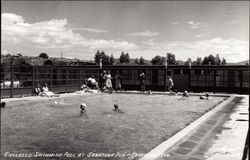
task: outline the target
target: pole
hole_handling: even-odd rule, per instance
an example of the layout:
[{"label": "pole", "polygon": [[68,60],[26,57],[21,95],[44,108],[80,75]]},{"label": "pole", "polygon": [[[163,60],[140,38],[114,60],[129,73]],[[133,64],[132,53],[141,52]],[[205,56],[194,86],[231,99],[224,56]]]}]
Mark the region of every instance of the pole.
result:
[{"label": "pole", "polygon": [[213,92],[215,95],[216,82],[216,70],[214,68],[214,79]]},{"label": "pole", "polygon": [[50,66],[50,89],[52,92],[53,80],[53,68],[54,67]]},{"label": "pole", "polygon": [[164,64],[165,68],[164,66],[164,91],[166,92],[167,85],[166,85],[167,71],[167,53],[166,56]]},{"label": "pole", "polygon": [[76,72],[77,76],[77,90],[79,90],[79,67],[77,67],[76,71],[77,69],[77,74]]},{"label": "pole", "polygon": [[167,83],[166,85],[167,73],[167,64],[166,62],[164,69],[164,90],[166,93]]},{"label": "pole", "polygon": [[35,84],[35,73],[34,75],[35,71],[35,67],[33,65],[32,68],[32,94],[31,92],[32,96],[34,94]]},{"label": "pole", "polygon": [[188,87],[189,93],[191,89],[190,90],[191,84],[191,69],[192,65],[190,61],[189,64],[189,83]]},{"label": "pole", "polygon": [[99,61],[99,81],[98,83],[99,85],[100,90],[102,86],[102,78],[101,80],[102,76],[101,78],[102,66],[102,58],[100,58]]},{"label": "pole", "polygon": [[67,93],[67,89],[68,81],[68,67],[66,70],[66,76],[65,89],[65,93]]},{"label": "pole", "polygon": [[13,60],[14,60],[12,56],[11,59],[11,83],[10,88],[11,88],[10,92],[11,90],[10,94],[10,98],[13,98],[13,83],[14,79],[13,81],[14,77],[14,71]]}]

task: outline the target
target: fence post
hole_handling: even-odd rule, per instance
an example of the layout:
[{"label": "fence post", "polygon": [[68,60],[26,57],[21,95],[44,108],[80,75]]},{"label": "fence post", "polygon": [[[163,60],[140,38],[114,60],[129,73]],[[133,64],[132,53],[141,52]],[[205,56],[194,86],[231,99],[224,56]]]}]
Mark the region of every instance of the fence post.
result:
[{"label": "fence post", "polygon": [[53,68],[54,67],[50,66],[50,88],[52,92],[53,80]]},{"label": "fence post", "polygon": [[164,90],[166,93],[166,86],[167,88],[166,84],[167,72],[167,55],[164,63]]},{"label": "fence post", "polygon": [[10,98],[14,97],[13,96],[13,83],[14,79],[13,81],[14,77],[14,70],[13,61],[13,57],[11,57],[11,81],[10,90],[11,88],[10,92],[11,90],[10,94]]},{"label": "fence post", "polygon": [[65,89],[65,93],[67,93],[67,89],[68,81],[68,68],[66,68],[66,76]]},{"label": "fence post", "polygon": [[166,83],[166,79],[167,73],[166,75],[167,71],[167,70],[168,69],[164,68],[164,90],[166,93],[166,86],[167,88]]},{"label": "fence post", "polygon": [[80,68],[78,67],[77,71],[78,77],[78,82],[77,80],[78,86],[78,90],[80,90]]},{"label": "fence post", "polygon": [[243,84],[243,70],[239,70],[240,77],[239,75],[240,79],[239,77],[240,81],[240,87],[242,90]]},{"label": "fence post", "polygon": [[35,73],[34,75],[35,71],[35,66],[32,66],[32,94],[31,92],[32,96],[35,88]]},{"label": "fence post", "polygon": [[102,58],[100,58],[99,61],[99,75],[98,76],[99,80],[98,84],[100,89],[101,89],[103,84],[102,83]]},{"label": "fence post", "polygon": [[213,88],[213,92],[215,95],[216,82],[216,70],[214,68],[213,72],[214,70],[214,81]]},{"label": "fence post", "polygon": [[189,68],[188,66],[189,70],[189,75],[188,86],[188,90],[190,93],[191,88],[190,90],[191,84],[191,73],[192,63],[190,61],[188,64]]},{"label": "fence post", "polygon": [[189,75],[188,80],[188,91],[190,92],[191,91],[190,87],[191,89],[191,69],[189,69],[188,72]]}]

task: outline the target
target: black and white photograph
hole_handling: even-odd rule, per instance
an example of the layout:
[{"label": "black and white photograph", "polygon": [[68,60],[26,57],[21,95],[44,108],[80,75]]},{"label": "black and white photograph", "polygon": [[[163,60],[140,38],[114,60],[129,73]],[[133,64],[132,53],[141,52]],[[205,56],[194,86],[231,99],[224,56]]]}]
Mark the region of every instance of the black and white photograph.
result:
[{"label": "black and white photograph", "polygon": [[132,1],[44,0],[1,0],[1,111],[0,148],[1,160],[249,160],[249,79],[250,75],[249,54],[249,37],[250,1],[207,1],[197,0],[181,1],[177,0],[157,1]]}]

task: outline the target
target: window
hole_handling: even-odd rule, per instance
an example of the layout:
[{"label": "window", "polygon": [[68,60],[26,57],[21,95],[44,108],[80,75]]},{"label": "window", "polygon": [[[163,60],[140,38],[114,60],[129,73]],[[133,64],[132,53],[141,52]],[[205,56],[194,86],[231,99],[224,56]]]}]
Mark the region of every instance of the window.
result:
[{"label": "window", "polygon": [[201,75],[201,70],[197,69],[198,70],[194,70],[194,73],[197,75]]},{"label": "window", "polygon": [[182,72],[182,74],[189,74],[189,70],[187,69],[183,69]]},{"label": "window", "polygon": [[174,74],[181,74],[181,70],[180,69],[177,69],[173,70]]},{"label": "window", "polygon": [[172,71],[167,71],[167,76],[172,76]]}]

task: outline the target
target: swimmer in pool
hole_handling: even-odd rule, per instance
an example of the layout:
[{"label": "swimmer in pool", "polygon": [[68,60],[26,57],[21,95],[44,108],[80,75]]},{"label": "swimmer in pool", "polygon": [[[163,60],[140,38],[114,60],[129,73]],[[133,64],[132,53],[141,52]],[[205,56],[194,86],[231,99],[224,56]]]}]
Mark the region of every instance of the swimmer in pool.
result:
[{"label": "swimmer in pool", "polygon": [[188,92],[186,91],[184,91],[183,94],[183,98],[188,98],[189,96]]},{"label": "swimmer in pool", "polygon": [[204,94],[206,95],[201,95],[199,98],[199,99],[204,100],[208,100],[209,94],[207,93]]}]

